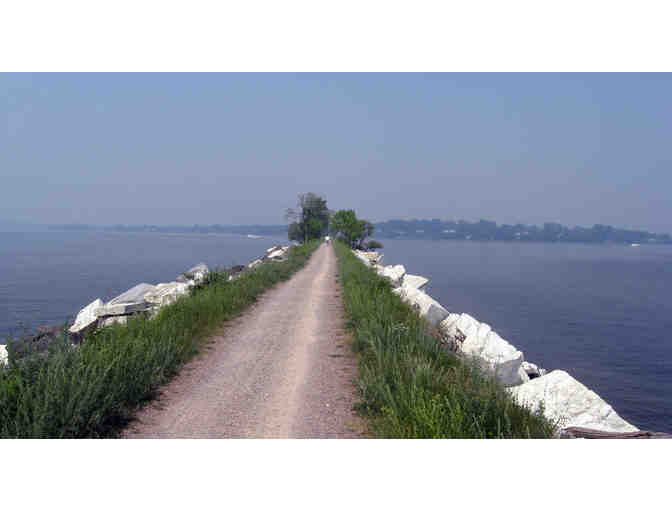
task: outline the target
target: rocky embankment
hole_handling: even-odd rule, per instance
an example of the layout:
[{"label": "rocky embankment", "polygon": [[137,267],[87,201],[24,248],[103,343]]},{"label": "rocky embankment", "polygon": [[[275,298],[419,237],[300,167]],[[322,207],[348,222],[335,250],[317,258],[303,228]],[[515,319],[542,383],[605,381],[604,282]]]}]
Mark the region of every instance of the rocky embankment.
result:
[{"label": "rocky embankment", "polygon": [[437,330],[439,340],[460,357],[472,360],[499,380],[519,403],[536,410],[543,404],[544,415],[552,422],[558,424],[559,436],[566,436],[567,429],[580,428],[615,433],[633,433],[639,430],[621,418],[608,403],[565,371],[559,370],[547,371],[525,360],[524,354],[509,342],[501,337],[487,324],[480,322],[466,313],[455,313],[448,310],[422,290],[429,280],[421,276],[407,274],[403,265],[385,266],[381,264],[382,254],[353,250],[356,256],[380,275],[389,279],[394,287],[394,292],[416,309]]},{"label": "rocky embankment", "polygon": [[[192,289],[206,284],[210,270],[206,264],[200,263],[176,277],[175,281],[155,284],[140,283],[107,302],[103,302],[100,298],[95,299],[78,313],[73,323],[39,328],[36,334],[11,341],[11,347],[16,360],[31,354],[46,352],[50,345],[63,340],[63,332],[67,335],[69,343],[75,346],[81,344],[87,334],[97,329],[116,324],[125,324],[130,318],[139,316],[154,317],[162,308],[175,302],[183,296],[189,295]],[[252,270],[264,263],[285,260],[290,246],[273,246],[261,257],[254,260],[246,266],[234,266],[225,270],[230,280],[240,277],[244,272]],[[7,363],[8,353],[6,345],[0,345],[0,366]]]}]

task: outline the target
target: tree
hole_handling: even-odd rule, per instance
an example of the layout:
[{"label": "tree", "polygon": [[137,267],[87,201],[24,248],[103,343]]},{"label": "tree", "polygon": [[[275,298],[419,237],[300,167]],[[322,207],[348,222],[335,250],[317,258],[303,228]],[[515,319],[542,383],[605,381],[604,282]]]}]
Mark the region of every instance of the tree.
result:
[{"label": "tree", "polygon": [[354,210],[340,210],[333,215],[330,224],[330,230],[334,235],[343,237],[351,248],[355,248],[361,245],[365,239],[373,234],[374,228],[373,224],[366,220],[361,220],[357,218]]},{"label": "tree", "polygon": [[327,202],[326,198],[311,192],[298,194],[297,209],[289,208],[286,212],[286,217],[289,221],[294,220],[289,226],[288,235],[289,239],[304,242],[321,237],[328,229],[330,214],[327,206]]}]

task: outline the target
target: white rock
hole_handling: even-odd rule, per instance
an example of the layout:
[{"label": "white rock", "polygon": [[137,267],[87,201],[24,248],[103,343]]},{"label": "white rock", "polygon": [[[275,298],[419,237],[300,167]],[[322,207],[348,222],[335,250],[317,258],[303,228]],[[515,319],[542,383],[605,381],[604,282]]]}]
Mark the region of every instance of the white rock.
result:
[{"label": "white rock", "polygon": [[248,268],[253,268],[263,263],[262,261],[263,260],[257,259],[253,261],[248,265]]},{"label": "white rock", "polygon": [[7,350],[6,345],[0,345],[0,365],[6,365],[8,362],[8,354]]},{"label": "white rock", "polygon": [[186,283],[178,282],[166,283],[158,284],[154,290],[147,293],[144,297],[145,301],[155,306],[162,307],[174,303],[180,296],[188,295],[190,286]]},{"label": "white rock", "polygon": [[208,267],[205,263],[199,263],[183,273],[176,278],[176,281],[180,283],[185,283],[189,281],[195,280],[197,283],[203,280],[210,271]]},{"label": "white rock", "polygon": [[280,245],[276,245],[266,250],[266,252],[267,254],[275,251],[281,248],[281,246]]},{"label": "white rock", "polygon": [[285,252],[286,251],[282,249],[278,249],[278,250],[272,252],[268,254],[268,258],[278,260],[284,258]]},{"label": "white rock", "polygon": [[376,252],[367,252],[359,250],[352,250],[354,254],[368,266],[372,266],[380,263],[383,257],[383,255]]},{"label": "white rock", "polygon": [[527,382],[529,378],[522,366],[524,359],[523,353],[519,351],[496,333],[486,323],[480,323],[475,319],[467,314],[451,314],[438,325],[442,333],[452,340],[461,352],[477,361],[482,368],[494,375],[504,386],[513,386]]},{"label": "white rock", "polygon": [[140,283],[111,300],[106,305],[114,305],[124,303],[138,303],[143,301],[145,295],[149,292],[155,290],[156,286],[146,283]]},{"label": "white rock", "polygon": [[109,326],[115,324],[126,324],[129,316],[125,315],[120,315],[122,316],[113,316],[102,319],[100,326],[100,327],[104,327]]},{"label": "white rock", "polygon": [[185,273],[194,275],[197,273],[202,273],[206,274],[209,273],[209,269],[206,263],[200,263],[190,269]]},{"label": "white rock", "polygon": [[615,412],[613,408],[592,391],[564,371],[555,369],[546,375],[533,379],[522,385],[507,389],[521,405],[525,405],[536,411],[540,403],[544,403],[544,415],[554,423],[558,422],[560,428],[574,427],[582,427],[612,432],[633,432],[639,430],[624,420]]},{"label": "white rock", "polygon": [[402,287],[393,289],[393,292],[399,295],[404,301],[417,308],[420,315],[427,319],[433,325],[437,325],[447,317],[449,316],[449,312],[442,307],[441,304],[422,291],[411,287]]},{"label": "white rock", "polygon": [[126,315],[143,311],[148,309],[152,306],[143,300],[143,301],[136,303],[129,303],[107,304],[97,309],[95,313],[98,317]]},{"label": "white rock", "polygon": [[394,287],[399,287],[406,273],[405,267],[402,265],[397,265],[393,266],[385,266],[377,270],[378,274],[389,279]]},{"label": "white rock", "polygon": [[411,287],[419,290],[426,285],[430,280],[422,276],[416,275],[405,274],[402,281],[402,286]]},{"label": "white rock", "polygon": [[84,308],[77,314],[75,322],[69,329],[69,333],[83,333],[87,330],[96,326],[98,317],[97,314],[98,309],[104,306],[102,299],[96,299]]},{"label": "white rock", "polygon": [[534,378],[542,376],[546,374],[546,371],[543,369],[541,369],[535,364],[525,361],[522,363],[522,367],[530,378]]}]

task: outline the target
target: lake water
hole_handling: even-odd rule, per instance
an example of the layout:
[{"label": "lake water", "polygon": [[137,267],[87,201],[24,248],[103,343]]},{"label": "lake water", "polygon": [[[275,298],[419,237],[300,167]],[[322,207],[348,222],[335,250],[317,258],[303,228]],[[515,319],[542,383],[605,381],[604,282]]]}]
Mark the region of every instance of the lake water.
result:
[{"label": "lake water", "polygon": [[98,297],[106,301],[140,282],[155,283],[173,281],[177,276],[200,262],[205,262],[210,268],[246,264],[265,253],[265,249],[275,244],[287,244],[287,240],[276,238],[251,239],[241,236],[222,234],[180,234],[89,232],[53,232],[0,232],[0,343],[5,343],[5,337],[18,335],[26,328],[31,330],[37,327],[62,323],[75,316],[81,308]]},{"label": "lake water", "polygon": [[449,241],[382,240],[385,265],[402,263],[408,272],[431,278],[426,291],[451,311],[467,313],[487,324],[525,354],[525,359],[549,370],[562,368],[610,403],[619,415],[639,428],[672,433],[672,298],[672,246],[646,245],[639,247],[608,245]]}]

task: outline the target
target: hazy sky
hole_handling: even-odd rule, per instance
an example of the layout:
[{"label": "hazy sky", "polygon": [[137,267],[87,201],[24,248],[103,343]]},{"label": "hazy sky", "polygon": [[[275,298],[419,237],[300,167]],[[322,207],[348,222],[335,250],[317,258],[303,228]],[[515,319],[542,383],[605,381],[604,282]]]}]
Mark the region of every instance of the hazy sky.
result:
[{"label": "hazy sky", "polygon": [[0,134],[0,220],[38,223],[221,224],[282,223],[285,208],[295,205],[297,192],[313,191],[325,194],[331,209],[352,208],[361,216],[375,221],[394,218],[490,219],[502,223],[557,221],[569,225],[607,224],[672,233],[672,74],[36,74],[0,74],[0,111],[4,122]]}]

